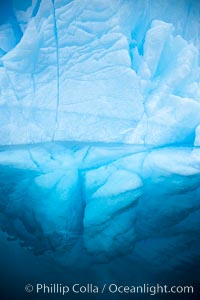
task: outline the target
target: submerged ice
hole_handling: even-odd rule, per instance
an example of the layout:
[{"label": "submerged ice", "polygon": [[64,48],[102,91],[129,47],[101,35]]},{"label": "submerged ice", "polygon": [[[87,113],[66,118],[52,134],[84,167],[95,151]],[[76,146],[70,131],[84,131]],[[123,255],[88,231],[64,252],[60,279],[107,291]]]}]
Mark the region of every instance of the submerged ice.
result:
[{"label": "submerged ice", "polygon": [[200,204],[200,153],[198,148],[175,147],[153,148],[146,148],[139,146],[119,146],[65,144],[61,143],[10,148],[3,148],[0,153],[1,173],[0,183],[1,189],[1,210],[0,219],[2,229],[13,239],[19,239],[22,245],[37,254],[48,254],[68,265],[73,264],[73,268],[80,267],[89,261],[104,263],[115,261],[121,257],[127,257],[130,261],[153,266],[157,268],[168,269],[190,263],[199,258],[200,248],[199,240]]},{"label": "submerged ice", "polygon": [[159,269],[170,269],[192,264],[199,259],[200,247],[199,239],[200,211],[200,84],[199,49],[199,26],[200,8],[199,1],[191,0],[174,1],[140,0],[104,0],[43,0],[21,1],[15,0],[0,8],[0,199],[0,226],[10,240],[17,240],[36,255],[48,255],[65,265],[80,268],[90,263],[104,263],[119,262],[111,266],[120,272],[119,258],[126,257],[126,263],[132,266],[153,266]]}]

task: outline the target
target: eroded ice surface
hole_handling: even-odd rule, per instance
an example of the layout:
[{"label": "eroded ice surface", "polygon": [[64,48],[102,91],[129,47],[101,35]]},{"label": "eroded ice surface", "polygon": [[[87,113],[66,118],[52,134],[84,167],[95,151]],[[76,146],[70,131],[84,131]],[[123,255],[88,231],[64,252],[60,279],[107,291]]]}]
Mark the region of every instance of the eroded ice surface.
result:
[{"label": "eroded ice surface", "polygon": [[0,144],[16,144],[42,142],[57,140],[67,141],[71,140],[84,141],[122,142],[136,144],[161,145],[179,143],[194,144],[195,137],[198,144],[199,133],[196,129],[200,123],[199,52],[199,26],[200,10],[199,1],[191,0],[174,1],[168,0],[159,1],[155,0],[110,0],[106,1],[92,0],[46,0],[20,1],[7,1],[7,10],[1,7],[0,42]]}]

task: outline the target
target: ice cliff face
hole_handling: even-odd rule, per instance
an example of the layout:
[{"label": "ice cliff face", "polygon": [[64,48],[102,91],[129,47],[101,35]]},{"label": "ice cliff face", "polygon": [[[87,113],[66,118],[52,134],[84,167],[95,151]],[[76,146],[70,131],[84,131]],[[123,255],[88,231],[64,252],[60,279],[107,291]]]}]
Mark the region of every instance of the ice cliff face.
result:
[{"label": "ice cliff face", "polygon": [[0,32],[0,144],[10,144],[34,143],[58,140],[67,141],[71,140],[84,141],[121,142],[125,143],[158,145],[173,144],[198,144],[199,138],[200,111],[199,62],[199,26],[200,10],[199,1],[191,0],[174,1],[120,0],[99,1],[79,0],[45,0],[23,1],[14,0],[2,3]]}]

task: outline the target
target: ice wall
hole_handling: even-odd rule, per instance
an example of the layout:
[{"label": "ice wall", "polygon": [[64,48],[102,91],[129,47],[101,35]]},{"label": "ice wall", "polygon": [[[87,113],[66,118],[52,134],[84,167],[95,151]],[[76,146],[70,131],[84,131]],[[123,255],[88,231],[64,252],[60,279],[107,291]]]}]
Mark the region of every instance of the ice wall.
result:
[{"label": "ice wall", "polygon": [[199,28],[200,8],[199,1],[191,0],[181,0],[176,3],[171,0],[126,0],[91,1],[87,0],[48,0],[20,1],[16,0],[7,4],[7,17],[1,17],[0,35],[0,144],[18,144],[43,142],[57,140],[67,141],[71,140],[84,141],[120,142],[124,143],[157,145],[174,144],[194,144],[198,144],[200,119],[199,56]]}]

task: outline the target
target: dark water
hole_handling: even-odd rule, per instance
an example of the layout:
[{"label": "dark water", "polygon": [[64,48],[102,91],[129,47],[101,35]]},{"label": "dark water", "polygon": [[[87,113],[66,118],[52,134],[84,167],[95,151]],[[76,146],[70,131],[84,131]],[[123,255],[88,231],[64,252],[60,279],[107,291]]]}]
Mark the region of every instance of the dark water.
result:
[{"label": "dark water", "polygon": [[[54,295],[50,294],[43,294],[34,292],[30,293],[25,292],[25,287],[27,284],[31,284],[35,287],[37,283],[44,283],[50,286],[51,283],[57,283],[71,286],[75,283],[86,285],[89,283],[97,284],[101,287],[100,281],[109,284],[109,281],[103,278],[106,267],[99,266],[100,277],[102,276],[101,280],[97,280],[92,279],[92,274],[91,267],[89,264],[84,276],[82,272],[73,274],[69,268],[60,267],[54,263],[49,261],[43,256],[39,257],[33,255],[26,250],[20,247],[17,242],[8,242],[5,240],[5,236],[1,236],[0,250],[1,280],[1,299],[9,300],[12,299],[198,299],[199,285],[200,283],[197,278],[199,278],[198,262],[194,263],[194,265],[186,266],[184,270],[173,270],[172,272],[156,273],[152,270],[146,269],[139,266],[129,266],[128,268],[126,261],[121,260],[121,277],[118,273],[118,279],[113,282],[119,285],[142,285],[145,283],[152,285],[159,283],[161,285],[185,285],[193,285],[195,292],[194,294],[166,295],[157,295],[153,296],[147,295],[111,294],[97,295],[92,293],[80,294],[69,293],[65,295],[59,294]],[[126,267],[125,269],[123,266],[123,262]],[[196,280],[191,279],[196,277]]]}]

